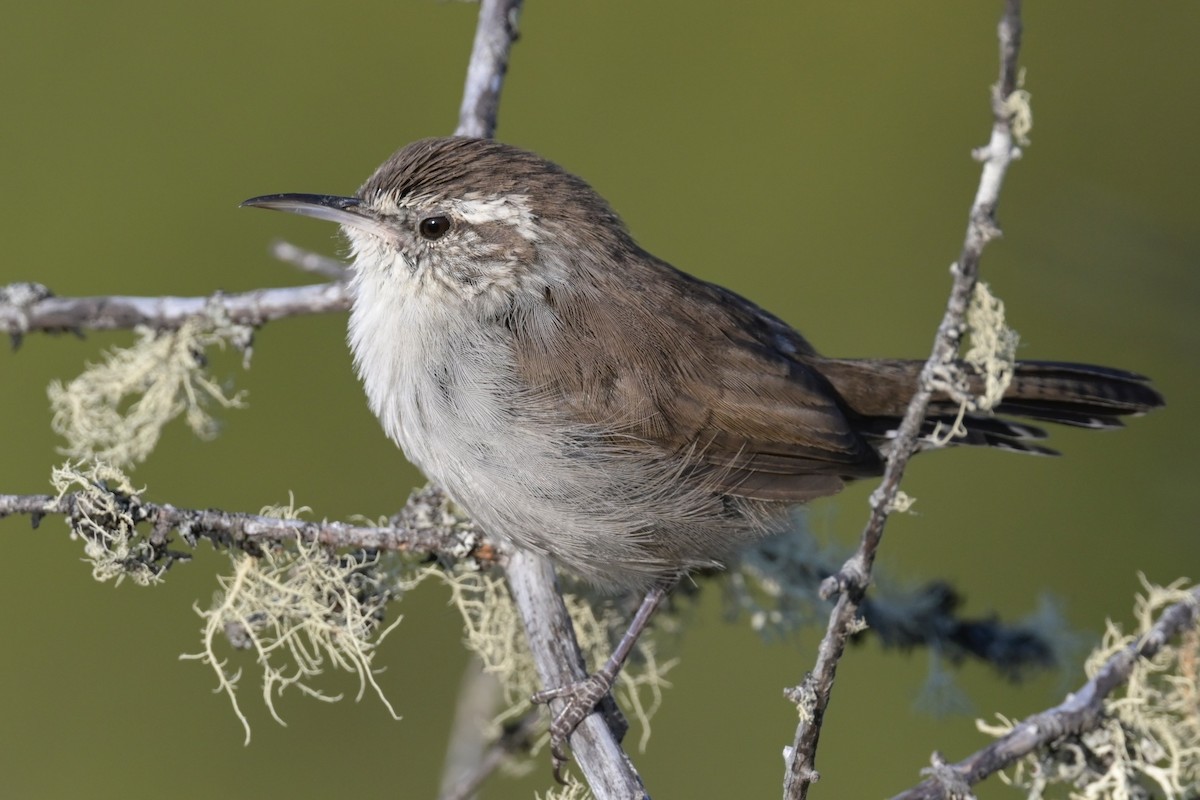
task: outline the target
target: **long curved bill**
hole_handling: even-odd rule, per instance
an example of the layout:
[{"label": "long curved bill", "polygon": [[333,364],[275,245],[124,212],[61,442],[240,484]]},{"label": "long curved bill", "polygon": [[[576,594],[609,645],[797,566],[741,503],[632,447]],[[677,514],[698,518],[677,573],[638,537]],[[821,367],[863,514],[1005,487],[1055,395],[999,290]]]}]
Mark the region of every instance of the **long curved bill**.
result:
[{"label": "long curved bill", "polygon": [[358,198],[327,195],[291,193],[260,196],[243,201],[239,207],[252,207],[283,211],[319,219],[362,230],[379,235],[387,235],[387,229]]}]

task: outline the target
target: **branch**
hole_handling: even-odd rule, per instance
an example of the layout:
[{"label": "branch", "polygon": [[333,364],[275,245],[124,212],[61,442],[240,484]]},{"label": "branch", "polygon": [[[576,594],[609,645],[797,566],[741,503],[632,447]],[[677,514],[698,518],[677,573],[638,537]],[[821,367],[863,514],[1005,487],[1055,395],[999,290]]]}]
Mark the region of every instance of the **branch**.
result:
[{"label": "branch", "polygon": [[41,284],[23,283],[0,287],[0,333],[8,334],[18,346],[23,335],[29,332],[81,332],[85,330],[114,330],[145,326],[157,329],[178,329],[188,320],[219,307],[232,323],[256,327],[271,321],[292,316],[349,310],[350,300],[346,286],[339,282],[294,287],[268,288],[233,294],[218,293],[199,297],[150,297],[128,296],[57,297]]},{"label": "branch", "polygon": [[911,789],[896,796],[892,800],[932,800],[962,795],[962,791],[1030,754],[1066,736],[1082,734],[1097,727],[1104,718],[1103,702],[1109,693],[1127,682],[1138,660],[1152,658],[1170,641],[1200,621],[1200,586],[1191,590],[1188,600],[1174,604],[1163,612],[1151,630],[1106,661],[1097,674],[1059,705],[1026,718],[1000,739],[953,765],[938,764],[933,767],[934,776]]},{"label": "branch", "polygon": [[964,245],[952,272],[954,279],[945,314],[936,334],[932,352],[921,373],[918,390],[911,401],[891,448],[881,484],[871,496],[872,512],[862,534],[858,551],[821,587],[825,596],[839,595],[818,651],[816,666],[800,685],[784,693],[796,703],[802,714],[792,747],[786,758],[785,799],[805,798],[810,784],[819,778],[815,765],[815,755],[838,664],[849,637],[859,623],[859,608],[870,580],[872,567],[888,516],[896,500],[904,470],[917,447],[920,429],[937,380],[953,362],[963,334],[967,307],[976,285],[981,254],[986,244],[1000,233],[994,216],[1003,179],[1011,160],[1019,157],[1012,126],[1013,114],[1006,102],[1017,86],[1017,59],[1021,35],[1020,0],[1006,0],[1006,10],[999,25],[1000,55],[1000,78],[992,93],[994,123],[989,144],[973,154],[984,163],[980,183],[971,210]]},{"label": "branch", "polygon": [[861,636],[874,636],[884,648],[908,649],[926,647],[951,664],[959,664],[968,659],[975,659],[991,667],[1005,677],[1016,680],[1035,668],[1047,668],[1056,665],[1058,654],[1053,642],[1054,622],[1045,615],[1037,621],[1005,623],[993,616],[967,617],[959,615],[962,598],[953,586],[943,581],[931,581],[910,591],[874,592],[871,597],[864,598],[859,608],[859,616],[867,625]]},{"label": "branch", "polygon": [[540,714],[536,711],[528,714],[522,718],[512,727],[506,730],[497,741],[493,743],[473,761],[470,769],[458,780],[444,786],[437,800],[471,800],[475,795],[476,791],[492,773],[504,764],[515,753],[528,750],[535,733],[540,726]]},{"label": "branch", "polygon": [[[171,531],[177,531],[193,548],[198,540],[207,539],[217,546],[253,551],[268,545],[287,541],[316,542],[331,548],[380,550],[388,552],[433,555],[455,559],[472,558],[486,564],[501,564],[506,556],[503,546],[486,537],[471,525],[442,524],[447,499],[440,490],[429,488],[413,493],[402,511],[385,526],[366,526],[334,521],[315,522],[211,509],[190,509],[143,501],[138,495],[128,495],[97,485],[93,490],[110,494],[131,518],[151,525],[150,543],[165,549]],[[89,512],[95,498],[93,491],[68,492],[60,497],[49,495],[0,495],[0,519],[15,515],[29,515],[35,528],[47,515],[62,515],[72,521]],[[179,553],[168,560],[179,560]]]},{"label": "branch", "polygon": [[468,69],[456,135],[491,139],[496,129],[501,88],[506,74],[511,47],[518,37],[517,26],[522,0],[483,0]]},{"label": "branch", "polygon": [[[516,551],[509,558],[507,567],[510,589],[525,626],[529,644],[540,679],[545,687],[567,686],[587,677],[586,666],[569,616],[559,590],[552,565],[545,557],[526,551]],[[602,714],[599,709],[587,716],[570,737],[571,750],[593,794],[598,800],[648,797],[640,779]],[[557,714],[565,701],[551,700],[551,712]]]},{"label": "branch", "polygon": [[493,771],[505,763],[516,751],[529,751],[534,736],[540,726],[540,715],[536,710],[527,713],[517,721],[506,723],[499,737],[489,743],[487,729],[503,699],[503,688],[495,675],[487,671],[479,654],[472,654],[461,681],[437,800],[473,800],[477,790]]},{"label": "branch", "polygon": [[[969,617],[961,614],[962,597],[952,585],[939,579],[908,588],[883,580],[878,570],[874,572],[875,589],[864,599],[857,612],[867,626],[854,640],[875,637],[884,648],[930,648],[938,658],[955,665],[974,658],[1013,680],[1033,669],[1053,666],[1060,656],[1055,638],[1065,623],[1048,603],[1026,621],[1006,623],[991,615]],[[743,549],[727,571],[703,571],[692,574],[697,586],[700,579],[726,575],[725,588],[731,611],[745,615],[759,634],[772,638],[788,636],[802,627],[810,627],[821,614],[827,619],[833,603],[821,601],[820,588],[827,577],[836,574],[847,556],[838,548],[825,548],[800,526],[788,532],[760,540],[754,547]]]},{"label": "branch", "polygon": [[277,240],[271,244],[270,251],[275,258],[291,265],[303,271],[336,281],[346,281],[349,277],[349,269],[348,265],[334,258],[302,248],[283,240]]}]

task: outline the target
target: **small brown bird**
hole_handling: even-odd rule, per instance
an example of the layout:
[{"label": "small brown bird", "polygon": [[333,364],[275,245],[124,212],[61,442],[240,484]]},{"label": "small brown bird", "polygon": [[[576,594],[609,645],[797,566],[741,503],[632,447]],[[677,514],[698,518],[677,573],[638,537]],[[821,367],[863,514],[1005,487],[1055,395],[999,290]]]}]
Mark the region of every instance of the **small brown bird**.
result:
[{"label": "small brown bird", "polygon": [[[821,355],[791,326],[728,289],[690,277],[639,247],[616,214],[585,182],[539,156],[492,140],[441,138],[416,141],[386,160],[353,197],[289,194],[253,198],[243,204],[289,211],[340,223],[355,253],[349,342],[373,412],[407,456],[490,532],[537,551],[601,587],[650,590],[640,618],[649,616],[667,586],[690,569],[718,565],[734,548],[779,528],[788,506],[837,492],[850,480],[880,475],[889,442],[915,390],[922,361],[829,358]],[[1120,427],[1120,418],[1160,407],[1164,401],[1142,375],[1096,365],[1021,361],[996,411],[1000,416],[968,414],[956,443],[1047,454],[1040,428],[1004,419],[1003,415],[1098,429]],[[624,643],[553,729],[561,740],[607,691],[629,646]],[[957,417],[960,403],[941,395],[931,405],[923,434]]]}]

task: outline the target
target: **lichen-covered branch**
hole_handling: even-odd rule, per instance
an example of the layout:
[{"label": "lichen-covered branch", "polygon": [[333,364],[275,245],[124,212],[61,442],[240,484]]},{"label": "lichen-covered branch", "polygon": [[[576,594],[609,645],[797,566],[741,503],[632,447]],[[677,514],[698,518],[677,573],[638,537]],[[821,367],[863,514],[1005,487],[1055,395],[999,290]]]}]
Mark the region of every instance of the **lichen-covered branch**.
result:
[{"label": "lichen-covered branch", "polygon": [[[219,654],[218,642],[255,653],[256,668],[261,671],[261,698],[274,720],[284,724],[274,699],[291,687],[314,699],[337,702],[342,695],[329,695],[311,682],[331,669],[353,673],[359,680],[358,700],[371,689],[394,719],[400,719],[377,680],[374,660],[380,644],[401,623],[401,616],[384,626],[387,606],[396,596],[395,582],[381,563],[379,552],[360,551],[342,557],[317,543],[297,542],[288,547],[264,549],[260,554],[235,553],[232,573],[218,578],[220,590],[209,609],[194,608],[204,621],[201,651],[180,656],[206,665],[213,671],[219,690],[226,695],[250,742],[251,727],[239,704],[238,690],[244,672]],[[275,510],[282,515],[294,515],[298,510],[290,506]]]},{"label": "lichen-covered branch", "polygon": [[964,333],[967,309],[975,290],[981,253],[988,242],[1000,234],[995,215],[1003,179],[1010,162],[1019,155],[1013,121],[1018,115],[1011,100],[1017,89],[1018,72],[1017,61],[1021,35],[1020,0],[1008,0],[999,28],[1000,52],[1000,78],[992,93],[994,121],[989,144],[974,154],[983,163],[982,178],[971,209],[964,246],[952,270],[953,284],[944,316],[936,334],[932,352],[921,373],[920,385],[908,408],[890,452],[881,486],[871,496],[872,510],[857,551],[823,587],[826,596],[839,595],[820,645],[816,665],[802,683],[784,694],[797,705],[801,718],[787,759],[784,796],[790,799],[806,797],[809,786],[819,777],[814,764],[823,718],[830,698],[838,664],[849,637],[860,624],[859,611],[887,519],[896,502],[902,477],[909,459],[917,447],[920,430],[931,396],[956,356]]},{"label": "lichen-covered branch", "polygon": [[148,526],[147,541],[156,548],[157,556],[147,567],[161,571],[188,554],[167,550],[172,531],[193,548],[202,539],[221,547],[259,552],[273,544],[291,541],[314,543],[337,549],[361,549],[475,560],[486,565],[500,563],[504,556],[503,546],[479,532],[474,526],[457,518],[447,508],[445,495],[433,488],[414,493],[403,510],[384,525],[373,526],[334,521],[310,521],[211,509],[189,509],[147,501],[126,488],[94,483],[91,488],[55,495],[0,495],[0,518],[16,515],[29,516],[36,527],[46,516],[63,516],[76,531],[80,519],[91,514],[98,497],[110,498],[131,523]]},{"label": "lichen-covered branch", "polygon": [[[1060,740],[1094,730],[1108,716],[1105,701],[1113,691],[1127,682],[1138,666],[1155,658],[1167,644],[1191,631],[1193,652],[1182,659],[1194,670],[1191,676],[1177,676],[1175,682],[1190,687],[1183,703],[1185,713],[1190,710],[1193,730],[1200,719],[1196,706],[1195,639],[1200,618],[1200,587],[1195,587],[1180,601],[1169,606],[1143,635],[1135,638],[1108,658],[1089,680],[1057,706],[1027,717],[995,742],[954,764],[941,763],[935,755],[935,765],[925,771],[933,775],[921,784],[896,796],[892,800],[929,800],[964,796],[970,787],[987,777]],[[1193,732],[1193,741],[1181,743],[1191,753],[1168,752],[1168,748],[1160,748],[1166,760],[1187,760],[1194,779],[1197,771],[1197,742]],[[1167,726],[1157,725],[1160,736]],[[1124,794],[1105,794],[1102,796],[1129,796]],[[1124,706],[1142,705],[1135,701]],[[1135,713],[1144,713],[1144,709],[1135,709]]]}]

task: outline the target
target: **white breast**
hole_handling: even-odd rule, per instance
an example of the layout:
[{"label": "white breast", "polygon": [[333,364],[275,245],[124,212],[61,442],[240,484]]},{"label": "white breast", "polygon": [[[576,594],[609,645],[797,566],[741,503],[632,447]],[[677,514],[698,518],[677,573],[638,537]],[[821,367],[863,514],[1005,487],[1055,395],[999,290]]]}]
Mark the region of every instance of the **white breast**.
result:
[{"label": "white breast", "polygon": [[[402,447],[408,459],[449,492],[487,532],[551,555],[585,577],[607,584],[643,585],[681,566],[711,565],[711,554],[754,532],[748,523],[719,514],[712,493],[678,482],[679,463],[623,452],[610,431],[564,417],[560,406],[535,387],[522,385],[511,350],[511,335],[503,326],[439,301],[428,286],[416,287],[378,270],[363,270],[357,274],[348,337],[372,409],[389,437]],[[656,542],[652,532],[674,534]]]}]

